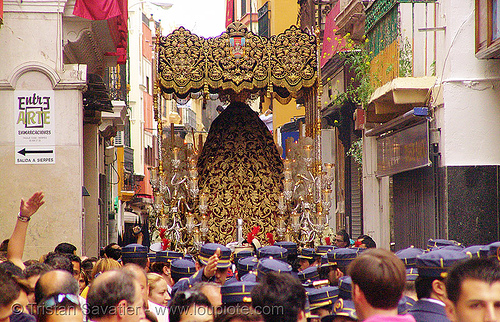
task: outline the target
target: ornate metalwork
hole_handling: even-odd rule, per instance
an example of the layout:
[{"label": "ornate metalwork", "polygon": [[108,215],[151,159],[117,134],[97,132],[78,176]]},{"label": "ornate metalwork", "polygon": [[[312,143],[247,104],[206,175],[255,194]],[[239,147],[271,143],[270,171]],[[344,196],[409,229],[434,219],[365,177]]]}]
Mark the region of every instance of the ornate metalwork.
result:
[{"label": "ornate metalwork", "polygon": [[214,120],[202,152],[198,160],[200,193],[207,195],[209,226],[208,241],[225,244],[237,240],[237,218],[243,219],[243,237],[255,226],[260,226],[260,231],[257,237],[262,241],[266,240],[266,232],[274,233],[276,225],[276,216],[279,196],[282,190],[283,166],[280,156],[270,132],[258,118],[257,114],[247,105],[242,103],[232,103]]},{"label": "ornate metalwork", "polygon": [[[329,185],[321,166],[319,106],[316,101],[322,92],[318,88],[318,59],[316,38],[293,26],[282,33],[268,38],[255,35],[239,22],[235,22],[219,37],[204,39],[181,27],[166,37],[158,37],[156,43],[158,62],[155,96],[181,99],[202,93],[206,96],[216,93],[232,102],[212,123],[208,137],[201,153],[173,139],[162,140],[162,121],[158,122],[161,151],[158,170],[153,169],[151,182],[155,192],[154,212],[161,220],[156,223],[163,235],[162,241],[169,239],[172,248],[194,253],[203,242],[216,242],[224,244],[234,241],[257,225],[261,228],[257,238],[264,240],[267,233],[277,233],[280,239],[295,239],[305,244],[320,236],[324,228],[324,209],[329,209]],[[306,166],[305,175],[292,177],[294,184],[302,189],[283,189],[283,164],[271,134],[248,105],[241,103],[253,95],[263,95],[265,91],[282,103],[287,103],[301,91],[306,100],[307,127],[306,133],[312,143],[307,145],[309,153],[304,160]],[[285,220],[287,207],[282,196],[283,190],[295,215]],[[159,117],[157,98],[154,102],[155,116]],[[239,225],[244,231],[237,232]]]},{"label": "ornate metalwork", "polygon": [[377,56],[377,55],[396,40],[400,34],[400,29],[398,20],[398,6],[394,7],[384,16],[379,19],[376,25],[367,32],[367,36],[369,40],[368,47],[368,51],[372,53],[373,57]]},{"label": "ornate metalwork", "polygon": [[198,92],[202,89],[206,93],[222,93],[220,94],[265,91],[271,92],[275,91],[280,102],[285,102],[296,95],[299,90],[316,86],[317,79],[316,39],[294,26],[275,36],[268,38],[258,36],[247,30],[246,25],[236,22],[228,26],[227,31],[218,37],[206,39],[194,35],[182,27],[159,40],[159,59],[158,66],[160,86],[161,90],[166,93],[172,93],[180,97],[186,97],[188,93]]},{"label": "ornate metalwork", "polygon": [[381,19],[395,6],[400,2],[397,0],[376,0],[372,5],[366,12],[365,29],[365,33],[369,31],[377,24],[377,22]]}]

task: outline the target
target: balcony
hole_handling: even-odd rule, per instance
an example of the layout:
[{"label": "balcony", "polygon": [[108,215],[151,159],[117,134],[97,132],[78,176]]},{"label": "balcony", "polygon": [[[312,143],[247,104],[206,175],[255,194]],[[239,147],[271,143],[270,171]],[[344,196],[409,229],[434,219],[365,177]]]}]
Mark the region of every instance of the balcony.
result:
[{"label": "balcony", "polygon": [[196,130],[196,112],[195,112],[190,108],[183,108],[182,111],[182,121],[187,130],[191,130],[192,129]]},{"label": "balcony", "polygon": [[365,12],[365,6],[372,1],[362,0],[341,0],[340,4],[341,8],[341,12],[339,14],[336,18],[336,22],[339,28],[337,33],[343,37],[349,33],[351,39],[357,41],[361,41],[365,32],[365,21],[366,17]]}]

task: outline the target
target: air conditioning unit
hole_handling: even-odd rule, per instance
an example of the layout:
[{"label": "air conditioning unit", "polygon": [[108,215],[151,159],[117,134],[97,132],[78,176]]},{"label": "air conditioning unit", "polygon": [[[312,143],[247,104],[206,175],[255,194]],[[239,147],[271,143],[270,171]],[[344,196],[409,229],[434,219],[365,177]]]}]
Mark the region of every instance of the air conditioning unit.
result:
[{"label": "air conditioning unit", "polygon": [[124,137],[123,131],[118,131],[115,137],[114,138],[114,145],[115,147],[119,146],[123,146],[123,135]]}]

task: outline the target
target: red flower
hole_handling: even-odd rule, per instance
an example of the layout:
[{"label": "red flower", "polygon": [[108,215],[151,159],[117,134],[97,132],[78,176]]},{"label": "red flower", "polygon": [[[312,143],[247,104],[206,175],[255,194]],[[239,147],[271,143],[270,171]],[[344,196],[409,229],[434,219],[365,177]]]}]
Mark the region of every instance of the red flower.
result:
[{"label": "red flower", "polygon": [[266,236],[268,239],[270,245],[274,245],[275,241],[272,233],[267,233]]},{"label": "red flower", "polygon": [[165,238],[162,238],[162,244],[161,242],[162,251],[164,251],[168,249],[169,248],[170,240]]}]

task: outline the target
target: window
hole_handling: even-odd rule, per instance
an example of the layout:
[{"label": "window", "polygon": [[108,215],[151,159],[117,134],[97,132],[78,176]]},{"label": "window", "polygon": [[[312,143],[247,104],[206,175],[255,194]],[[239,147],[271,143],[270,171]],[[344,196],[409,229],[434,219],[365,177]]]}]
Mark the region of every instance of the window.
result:
[{"label": "window", "polygon": [[259,36],[265,37],[269,37],[270,36],[269,27],[269,17],[268,2],[266,2],[262,7],[258,9],[258,32]]},{"label": "window", "polygon": [[241,0],[241,17],[242,17],[247,13],[246,2],[248,0]]},{"label": "window", "polygon": [[146,76],[146,91],[149,95],[150,91],[149,92],[150,85],[149,87],[150,83],[150,80],[148,76]]},{"label": "window", "polygon": [[476,48],[476,57],[484,59],[491,58],[500,58],[500,0],[475,0],[475,36],[476,40],[475,44]]},{"label": "window", "polygon": [[499,0],[492,0],[492,40],[497,40],[500,36],[500,32],[499,15],[500,13],[498,9]]}]

